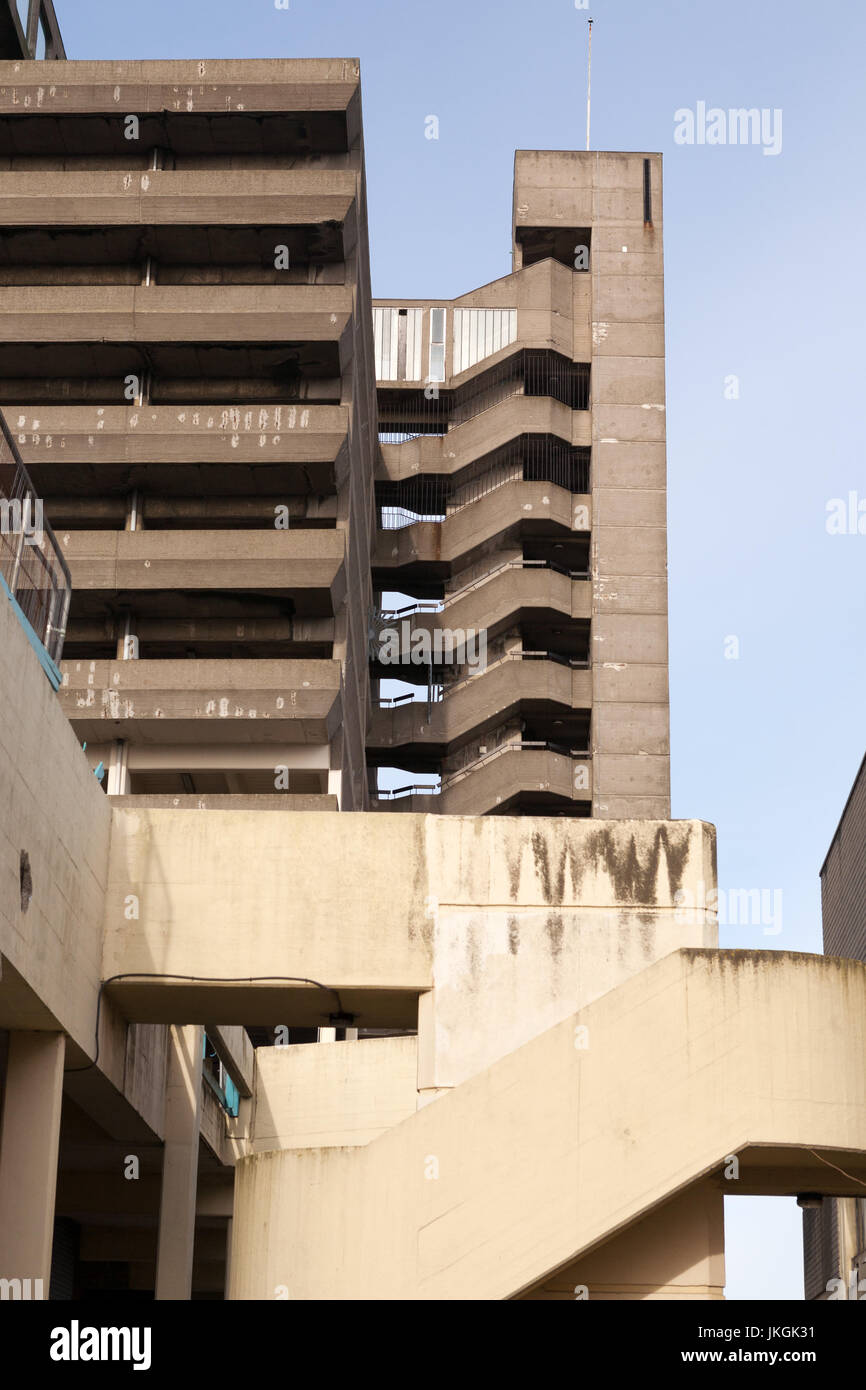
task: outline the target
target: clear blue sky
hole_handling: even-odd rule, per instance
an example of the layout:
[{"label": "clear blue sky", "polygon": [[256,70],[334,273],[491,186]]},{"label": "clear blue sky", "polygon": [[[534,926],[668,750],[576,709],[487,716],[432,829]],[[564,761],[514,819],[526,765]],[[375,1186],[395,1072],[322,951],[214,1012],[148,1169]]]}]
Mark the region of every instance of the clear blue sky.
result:
[{"label": "clear blue sky", "polygon": [[[663,151],[665,164],[673,813],[717,824],[722,887],[782,889],[783,930],[766,937],[759,926],[725,930],[722,945],[819,951],[821,945],[818,871],[864,751],[866,536],[827,534],[826,503],[854,492],[865,501],[863,361],[863,228],[866,218],[862,154],[866,17],[861,5],[770,0],[750,5],[598,0],[593,5],[593,148]],[[440,1],[431,7],[393,0],[295,0],[282,12],[269,0],[148,0],[143,6],[96,0],[56,0],[70,58],[361,57],[374,294],[451,297],[509,272],[513,149],[584,147],[586,12],[569,0]],[[800,1218],[792,1200],[728,1200],[729,1297],[802,1297]],[[674,113],[701,101],[712,107],[782,108],[782,153],[770,158],[758,147],[675,144]],[[425,116],[440,120],[440,140],[424,139]],[[739,377],[739,400],[725,399],[725,378]],[[725,660],[725,638],[739,639],[739,660]]]}]

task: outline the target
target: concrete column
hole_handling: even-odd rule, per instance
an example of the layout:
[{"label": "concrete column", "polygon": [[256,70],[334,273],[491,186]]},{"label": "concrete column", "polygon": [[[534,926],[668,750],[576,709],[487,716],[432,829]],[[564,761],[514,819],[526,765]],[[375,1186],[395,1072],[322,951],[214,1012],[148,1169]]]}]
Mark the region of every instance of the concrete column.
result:
[{"label": "concrete column", "polygon": [[202,1084],[203,1029],[198,1025],[170,1025],[165,1109],[163,1169],[158,1236],[155,1296],[157,1300],[189,1300],[191,1292],[197,1186]]},{"label": "concrete column", "polygon": [[0,1278],[42,1281],[42,1298],[48,1298],[51,1264],[66,1035],[61,1033],[13,1031],[10,1035],[0,1143]]},{"label": "concrete column", "polygon": [[439,1085],[436,1051],[436,1035],[435,990],[429,990],[419,996],[418,1005],[417,1036],[417,1075],[418,1109],[437,1098],[452,1087]]},{"label": "concrete column", "polygon": [[338,804],[338,809],[342,809],[342,795],[343,773],[341,768],[329,769],[327,791],[329,795],[336,796]]},{"label": "concrete column", "polygon": [[224,1300],[229,1300],[229,1291],[231,1275],[232,1250],[233,1234],[233,1219],[229,1218],[226,1227],[226,1258],[225,1269]]},{"label": "concrete column", "polygon": [[109,764],[107,790],[109,795],[124,795],[130,792],[130,777],[128,767],[128,744],[122,740],[117,740],[112,746]]}]

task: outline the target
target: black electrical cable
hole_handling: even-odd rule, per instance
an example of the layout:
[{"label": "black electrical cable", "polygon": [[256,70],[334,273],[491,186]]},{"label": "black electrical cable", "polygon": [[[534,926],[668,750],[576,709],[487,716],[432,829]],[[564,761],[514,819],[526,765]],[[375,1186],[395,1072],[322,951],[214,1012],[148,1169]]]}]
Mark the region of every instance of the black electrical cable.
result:
[{"label": "black electrical cable", "polygon": [[340,996],[338,990],[308,977],[279,977],[275,976],[255,977],[204,977],[155,973],[133,972],[118,974],[108,978],[100,983],[97,999],[95,1027],[95,1057],[86,1066],[64,1069],[64,1075],[84,1072],[96,1066],[99,1058],[99,1029],[103,991],[108,985],[119,980],[144,979],[172,980],[194,983],[234,984],[297,983],[309,984],[333,994],[337,1002],[338,1008],[337,1012],[346,1018],[353,1017],[344,1013]]}]

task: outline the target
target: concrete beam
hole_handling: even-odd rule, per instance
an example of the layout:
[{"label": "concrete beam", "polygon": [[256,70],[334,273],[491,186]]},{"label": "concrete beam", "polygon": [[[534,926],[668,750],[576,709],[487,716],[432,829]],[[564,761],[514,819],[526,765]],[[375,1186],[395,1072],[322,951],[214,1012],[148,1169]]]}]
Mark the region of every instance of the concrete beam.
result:
[{"label": "concrete beam", "polygon": [[38,408],[9,405],[4,410],[27,468],[45,468],[45,476],[81,465],[95,468],[99,477],[124,464],[147,468],[148,481],[176,478],[179,465],[200,465],[204,476],[222,485],[223,474],[234,475],[243,496],[263,490],[248,471],[286,464],[333,464],[330,475],[336,476],[336,461],[345,447],[349,416],[348,407],[336,405],[269,405],[242,407],[226,402],[195,406],[68,406],[49,403]]},{"label": "concrete beam", "polygon": [[7,171],[4,176],[4,226],[75,228],[117,226],[273,226],[286,228],[345,222],[357,195],[358,175],[352,170],[273,169],[262,171],[251,169],[221,169],[218,188],[210,171],[199,170],[129,172],[65,170],[48,185],[43,172]]},{"label": "concrete beam", "polygon": [[47,116],[76,113],[116,113],[120,122],[126,113],[210,113],[347,111],[357,94],[361,77],[358,59],[339,59],[173,60],[105,61],[40,61],[38,65],[7,61],[0,63],[0,112],[19,115],[29,113]]},{"label": "concrete beam", "polygon": [[148,591],[160,589],[179,590],[239,589],[278,593],[295,590],[302,594],[322,590],[322,601],[332,609],[343,597],[346,533],[337,529],[322,531],[287,530],[233,531],[66,531],[59,537],[76,589],[115,592],[119,590]]},{"label": "concrete beam", "polygon": [[0,342],[64,343],[191,342],[213,343],[338,342],[352,325],[352,287],[335,285],[305,286],[291,284],[284,286],[222,286],[215,296],[212,286],[92,286],[0,287]]},{"label": "concrete beam", "polygon": [[[193,976],[193,981],[132,978],[110,984],[108,993],[128,1019],[167,1021],[181,1017],[240,1023],[328,1024],[330,1013],[358,1012],[361,1026],[416,1026],[418,995],[436,984],[441,1001],[454,989],[452,1026],[468,1018],[480,1039],[477,1018],[491,1012],[491,1028],[502,1043],[502,1012],[483,996],[487,955],[496,974],[527,969],[521,949],[538,961],[538,1006],[565,1014],[576,990],[604,990],[655,955],[687,944],[711,944],[715,924],[702,906],[685,925],[679,923],[673,894],[715,884],[713,833],[699,822],[621,822],[601,828],[590,821],[389,815],[295,815],[288,836],[282,817],[226,811],[216,832],[182,811],[115,811],[103,974]],[[531,1037],[538,1019],[517,1014],[510,1039]],[[123,913],[128,894],[138,902],[138,917],[132,921]],[[477,983],[478,999],[459,999],[468,978]],[[627,948],[611,953],[612,922]],[[301,976],[320,983],[324,988],[285,978]]]},{"label": "concrete beam", "polygon": [[64,662],[59,702],[81,738],[97,741],[111,735],[132,742],[175,744],[203,739],[212,745],[224,741],[235,745],[242,733],[251,743],[283,744],[295,742],[326,746],[341,722],[341,674],[339,661],[217,660],[163,660]]}]

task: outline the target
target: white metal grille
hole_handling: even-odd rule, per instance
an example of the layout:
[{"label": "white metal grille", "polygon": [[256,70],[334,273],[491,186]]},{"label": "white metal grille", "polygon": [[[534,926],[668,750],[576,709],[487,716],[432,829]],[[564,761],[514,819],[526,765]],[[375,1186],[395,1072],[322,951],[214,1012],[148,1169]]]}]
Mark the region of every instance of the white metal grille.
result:
[{"label": "white metal grille", "polygon": [[423,308],[408,308],[374,307],[373,312],[375,367],[377,381],[421,381],[421,372],[423,320]]},{"label": "white metal grille", "polygon": [[516,341],[517,331],[517,309],[455,309],[453,315],[453,353],[452,374],[457,375],[471,366]]}]

